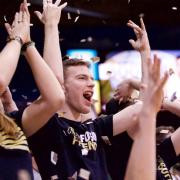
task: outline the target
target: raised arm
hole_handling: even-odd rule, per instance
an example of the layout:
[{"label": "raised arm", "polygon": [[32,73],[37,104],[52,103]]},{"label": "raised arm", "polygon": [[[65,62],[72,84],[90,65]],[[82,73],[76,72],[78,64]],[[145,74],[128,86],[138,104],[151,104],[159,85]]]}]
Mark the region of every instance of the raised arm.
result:
[{"label": "raised arm", "polygon": [[156,118],[157,112],[160,110],[162,99],[164,83],[165,84],[169,75],[167,73],[161,80],[160,75],[160,60],[155,56],[153,64],[148,59],[147,67],[147,75],[146,84],[143,89],[143,94],[142,98],[143,102],[142,109],[140,113],[137,117],[138,117],[138,125],[136,126],[137,130],[135,136],[134,141],[129,160],[128,165],[126,172],[125,180],[145,180],[143,179],[150,180],[156,180],[156,140],[155,136],[156,132]]},{"label": "raised arm", "polygon": [[168,98],[164,98],[162,104],[162,109],[165,110],[169,111],[174,114],[175,114],[180,117],[180,101],[177,99],[173,101],[169,100]]},{"label": "raised arm", "polygon": [[146,72],[147,72],[146,67],[146,61],[149,57],[150,59],[150,53],[151,53],[149,41],[146,29],[142,18],[140,18],[140,22],[141,26],[139,26],[132,21],[130,19],[127,24],[129,27],[133,29],[137,39],[136,41],[132,39],[129,40],[130,43],[134,49],[140,52],[141,57],[141,61],[142,77],[142,82],[144,82],[147,77]]},{"label": "raised arm", "polygon": [[[36,132],[39,129],[45,124],[56,111],[60,108],[64,101],[65,97],[64,98],[64,93],[62,89],[60,84],[49,67],[39,54],[35,47],[31,42],[30,35],[29,36],[29,42],[30,42],[25,51],[25,56],[30,66],[37,85],[41,95],[41,97],[39,98],[24,110],[22,117],[22,123],[23,129],[26,135],[29,136]],[[27,7],[27,3],[24,3],[23,9],[24,13],[24,18],[27,23],[30,23],[30,17],[29,12]]]},{"label": "raised arm", "polygon": [[68,4],[66,3],[65,3],[59,6],[61,0],[56,0],[56,1],[53,5],[52,0],[43,0],[43,13],[41,13],[37,11],[35,11],[35,13],[40,20],[44,25],[45,36],[44,45],[44,50],[43,57],[54,73],[60,83],[63,84],[64,80],[63,75],[62,60],[60,46],[59,40],[59,36],[58,25],[60,20],[61,14],[62,9]]},{"label": "raised arm", "polygon": [[3,93],[6,88],[9,84],[13,76],[16,69],[19,57],[22,44],[27,42],[28,28],[25,24],[23,17],[23,14],[20,10],[20,12],[15,14],[14,20],[12,24],[13,25],[11,25],[7,23],[5,25],[6,29],[10,36],[9,37],[9,41],[1,52],[0,55],[0,74],[1,72],[0,79],[0,93]]}]

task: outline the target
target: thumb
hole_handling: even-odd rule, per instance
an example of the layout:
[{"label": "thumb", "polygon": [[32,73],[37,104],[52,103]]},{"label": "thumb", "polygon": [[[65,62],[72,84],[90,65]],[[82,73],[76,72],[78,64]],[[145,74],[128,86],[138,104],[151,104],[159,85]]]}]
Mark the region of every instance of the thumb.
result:
[{"label": "thumb", "polygon": [[130,39],[129,42],[134,49],[135,46],[135,41],[132,39]]},{"label": "thumb", "polygon": [[42,20],[42,14],[38,11],[34,11],[34,13],[38,18],[41,22]]},{"label": "thumb", "polygon": [[11,34],[11,27],[9,23],[5,23],[5,27],[7,32],[10,37]]}]

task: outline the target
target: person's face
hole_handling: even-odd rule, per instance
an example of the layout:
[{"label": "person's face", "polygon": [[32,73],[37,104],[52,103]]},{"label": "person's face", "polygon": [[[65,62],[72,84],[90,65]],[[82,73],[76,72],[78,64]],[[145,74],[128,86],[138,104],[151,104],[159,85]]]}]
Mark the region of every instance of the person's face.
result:
[{"label": "person's face", "polygon": [[91,107],[92,102],[93,90],[94,85],[92,76],[88,68],[84,65],[81,65],[77,66],[71,66],[66,69],[64,86],[65,88],[66,101],[70,109],[77,113],[84,113],[84,114],[89,112]]}]

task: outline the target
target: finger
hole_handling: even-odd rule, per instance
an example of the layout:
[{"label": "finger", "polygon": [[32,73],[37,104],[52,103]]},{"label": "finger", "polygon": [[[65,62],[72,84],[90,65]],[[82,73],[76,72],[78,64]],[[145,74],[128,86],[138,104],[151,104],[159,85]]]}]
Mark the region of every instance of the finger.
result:
[{"label": "finger", "polygon": [[12,30],[12,29],[9,23],[6,23],[4,24],[7,32],[10,37]]},{"label": "finger", "polygon": [[119,104],[123,101],[123,97],[122,96],[119,100]]},{"label": "finger", "polygon": [[130,39],[129,42],[134,49],[135,47],[135,41],[132,39]]},{"label": "finger", "polygon": [[20,6],[20,11],[24,11],[24,3],[21,3]]},{"label": "finger", "polygon": [[67,2],[63,3],[60,7],[60,9],[64,9],[67,5]]},{"label": "finger", "polygon": [[47,0],[47,4],[52,4],[52,0]]},{"label": "finger", "polygon": [[169,77],[169,76],[168,72],[165,72],[163,77],[160,82],[159,89],[160,87],[162,90],[165,85]]},{"label": "finger", "polygon": [[16,26],[18,24],[18,20],[19,14],[20,13],[16,12],[14,20],[12,26]]},{"label": "finger", "polygon": [[[150,75],[151,77],[151,71],[152,67],[151,58],[147,58],[145,62],[146,67],[146,71],[147,77],[148,79]],[[147,84],[147,79],[146,81]]]},{"label": "finger", "polygon": [[159,59],[157,56],[155,65],[157,77],[160,78],[160,74],[161,66],[161,62],[160,57]]},{"label": "finger", "polygon": [[142,29],[138,26],[134,24],[128,23],[127,22],[128,27],[132,28],[134,30],[135,34],[142,34]]},{"label": "finger", "polygon": [[30,18],[30,15],[28,7],[30,4],[28,3],[26,2],[28,1],[24,2],[24,11]]},{"label": "finger", "polygon": [[47,5],[47,0],[43,0],[43,10]]},{"label": "finger", "polygon": [[29,17],[28,13],[25,12],[23,16],[23,20],[21,21],[29,23],[30,25],[30,15]]},{"label": "finger", "polygon": [[38,11],[34,11],[35,15],[37,16],[40,21],[41,21],[42,17],[42,14]]},{"label": "finger", "polygon": [[22,21],[23,17],[22,19],[23,15],[23,12],[21,10],[18,15],[18,23],[22,22]]},{"label": "finger", "polygon": [[140,19],[141,28],[144,30],[146,30],[146,29],[142,16]]},{"label": "finger", "polygon": [[62,0],[56,0],[56,3],[55,1],[54,5],[59,6],[61,1]]}]

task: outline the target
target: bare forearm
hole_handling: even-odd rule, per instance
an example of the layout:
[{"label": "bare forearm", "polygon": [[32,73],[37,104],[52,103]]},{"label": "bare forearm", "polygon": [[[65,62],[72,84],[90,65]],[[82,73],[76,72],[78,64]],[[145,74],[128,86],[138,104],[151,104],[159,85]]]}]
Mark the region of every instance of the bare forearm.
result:
[{"label": "bare forearm", "polygon": [[48,102],[53,104],[53,103],[59,96],[63,96],[63,94],[61,86],[55,77],[53,73],[49,67],[42,58],[34,46],[29,46],[26,52],[26,57],[28,62],[31,67],[36,83],[40,91],[41,95],[44,99],[48,100]]},{"label": "bare forearm", "polygon": [[141,81],[144,83],[146,81],[147,77],[147,68],[146,64],[147,58],[148,60],[151,56],[150,46],[148,46],[146,50],[140,51],[141,59],[141,65],[142,73],[142,77]]},{"label": "bare forearm", "polygon": [[138,90],[139,91],[140,90],[141,82],[139,80],[133,79],[129,79],[130,86],[134,89]]},{"label": "bare forearm", "polygon": [[63,76],[62,59],[61,53],[59,40],[59,36],[58,25],[54,24],[45,24],[45,35],[44,50],[43,57],[54,73],[60,83],[63,84],[64,79]]},{"label": "bare forearm", "polygon": [[130,179],[137,180],[145,180],[143,179],[151,180],[155,180],[156,169],[155,152],[155,125],[155,116],[153,116],[146,114],[140,114],[139,124],[138,131],[136,134],[131,153],[126,173],[125,180],[132,180]]},{"label": "bare forearm", "polygon": [[167,110],[174,114],[175,114],[180,117],[180,104],[179,100],[174,101],[172,102],[169,100],[164,100],[162,105],[164,110]]},{"label": "bare forearm", "polygon": [[13,76],[17,66],[18,60],[19,59],[21,46],[20,43],[15,40],[13,40],[8,43],[7,44],[1,52],[0,55],[0,70],[1,74],[0,79],[0,92],[3,92],[5,89],[9,84]]},{"label": "bare forearm", "polygon": [[134,118],[135,115],[139,114],[140,110],[141,112],[142,105],[140,104],[136,104],[129,106],[121,111],[117,113],[113,116],[113,134],[114,136],[119,134],[123,132],[128,130],[130,128],[136,125],[137,121]]}]

